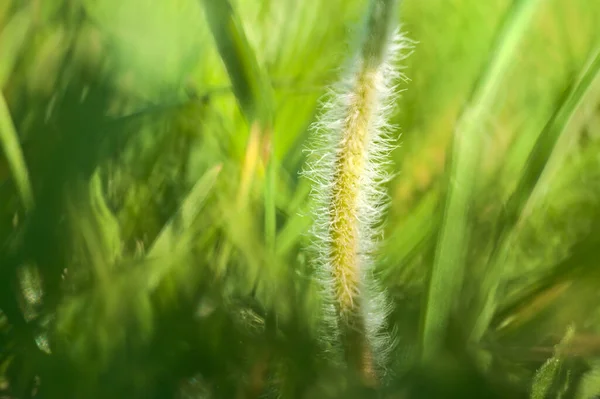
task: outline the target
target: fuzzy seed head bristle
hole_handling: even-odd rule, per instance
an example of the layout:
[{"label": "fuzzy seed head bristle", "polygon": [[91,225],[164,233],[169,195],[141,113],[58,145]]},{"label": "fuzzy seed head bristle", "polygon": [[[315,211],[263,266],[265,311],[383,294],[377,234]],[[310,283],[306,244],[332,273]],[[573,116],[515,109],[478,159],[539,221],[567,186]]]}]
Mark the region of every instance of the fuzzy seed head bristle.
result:
[{"label": "fuzzy seed head bristle", "polygon": [[312,127],[313,139],[309,152],[309,161],[303,174],[313,182],[312,199],[315,205],[313,209],[314,222],[312,232],[317,274],[326,300],[325,312],[328,328],[323,335],[337,341],[345,330],[360,328],[366,349],[362,356],[364,369],[374,369],[380,366],[392,345],[391,338],[384,333],[385,321],[390,309],[385,293],[379,286],[373,272],[373,257],[382,234],[380,221],[387,204],[387,196],[384,185],[389,179],[389,155],[396,140],[393,129],[388,123],[397,94],[396,85],[402,76],[396,69],[397,62],[410,46],[410,42],[396,32],[384,48],[380,64],[375,65],[363,59],[361,53],[357,54],[343,74],[344,79],[329,92],[322,104],[323,111],[318,120]]}]

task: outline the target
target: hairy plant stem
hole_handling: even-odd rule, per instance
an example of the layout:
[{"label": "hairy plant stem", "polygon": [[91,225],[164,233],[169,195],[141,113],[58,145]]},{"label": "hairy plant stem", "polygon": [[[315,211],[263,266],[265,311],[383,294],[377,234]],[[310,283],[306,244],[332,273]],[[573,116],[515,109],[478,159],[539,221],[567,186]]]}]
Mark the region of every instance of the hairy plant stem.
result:
[{"label": "hairy plant stem", "polygon": [[384,168],[390,148],[387,123],[396,74],[390,62],[404,43],[398,41],[394,34],[395,0],[372,0],[360,49],[353,60],[345,80],[330,93],[331,99],[324,104],[325,111],[315,126],[318,157],[310,167],[307,174],[318,184],[313,194],[319,205],[315,213],[317,219],[315,224],[316,246],[320,256],[319,265],[327,294],[331,301],[331,323],[336,327],[348,365],[368,386],[377,384],[377,368],[382,350],[389,349],[390,341],[381,336],[387,309],[385,295],[378,287],[371,271],[372,256],[379,233],[378,229],[385,198],[381,185],[387,179]]},{"label": "hairy plant stem", "polygon": [[366,70],[358,79],[356,91],[343,134],[343,142],[336,162],[333,182],[331,208],[332,222],[331,234],[332,240],[331,250],[334,291],[337,309],[343,324],[342,329],[343,343],[348,361],[362,371],[364,377],[370,381],[373,377],[373,370],[371,350],[364,341],[365,329],[361,306],[361,281],[360,238],[358,222],[359,215],[360,181],[365,171],[366,151],[369,141],[369,124],[373,111],[373,100],[375,96],[374,72]]}]

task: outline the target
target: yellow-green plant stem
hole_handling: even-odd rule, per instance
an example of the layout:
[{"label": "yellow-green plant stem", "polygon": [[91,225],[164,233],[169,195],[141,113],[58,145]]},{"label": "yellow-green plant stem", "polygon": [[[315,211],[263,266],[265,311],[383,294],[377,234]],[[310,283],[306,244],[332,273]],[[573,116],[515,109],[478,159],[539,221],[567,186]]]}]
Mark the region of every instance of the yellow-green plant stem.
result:
[{"label": "yellow-green plant stem", "polygon": [[358,80],[356,97],[350,107],[349,116],[342,138],[343,142],[335,167],[332,195],[331,207],[330,211],[333,216],[331,229],[332,243],[332,260],[335,288],[335,294],[341,316],[356,312],[357,301],[356,297],[360,291],[360,263],[358,257],[360,242],[357,220],[360,184],[361,178],[365,171],[365,155],[369,139],[369,124],[372,113],[372,106],[375,92],[374,81],[374,72],[365,70],[364,76]]},{"label": "yellow-green plant stem", "polygon": [[[343,343],[347,354],[361,371],[368,375],[372,373],[370,350],[364,343],[364,323],[359,316],[363,311],[360,307],[361,277],[361,266],[359,256],[360,242],[358,222],[359,210],[360,181],[365,171],[366,150],[369,143],[369,126],[375,94],[375,72],[367,69],[357,81],[356,96],[350,107],[349,115],[342,139],[343,143],[335,167],[330,214],[333,215],[331,231],[332,245],[331,243],[332,268],[334,287],[334,293],[339,314],[344,325],[342,333],[347,342]],[[353,354],[357,350],[362,353]]]},{"label": "yellow-green plant stem", "polygon": [[[341,101],[341,111],[332,106],[335,122],[329,127],[326,122],[321,126],[326,134],[333,134],[335,138],[327,137],[323,139],[332,147],[327,149],[330,162],[324,171],[326,183],[323,209],[329,220],[321,233],[325,245],[321,250],[324,266],[330,275],[327,279],[335,310],[341,342],[348,365],[370,386],[377,383],[373,343],[375,333],[369,326],[369,317],[384,318],[385,309],[377,309],[383,302],[374,305],[366,292],[374,285],[367,270],[371,261],[369,252],[373,244],[373,226],[380,215],[378,202],[382,198],[379,191],[380,152],[385,152],[385,140],[381,137],[386,127],[385,102],[389,93],[390,66],[386,64],[389,53],[393,52],[393,24],[395,16],[395,0],[372,0],[360,50],[354,64],[349,86],[335,101]],[[371,311],[378,315],[370,315]]]}]

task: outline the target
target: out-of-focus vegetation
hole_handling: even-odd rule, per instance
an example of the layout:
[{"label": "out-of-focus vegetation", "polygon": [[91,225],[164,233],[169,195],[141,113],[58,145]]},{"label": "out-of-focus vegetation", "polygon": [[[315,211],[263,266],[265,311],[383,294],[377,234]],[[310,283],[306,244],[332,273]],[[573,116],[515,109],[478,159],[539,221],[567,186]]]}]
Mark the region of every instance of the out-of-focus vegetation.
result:
[{"label": "out-of-focus vegetation", "polygon": [[10,398],[475,398],[593,398],[600,394],[600,277],[597,254],[600,243],[600,2],[589,0],[403,0],[397,12],[403,30],[414,42],[414,52],[398,65],[409,79],[401,84],[393,122],[402,133],[392,154],[394,178],[388,184],[390,203],[384,222],[385,238],[376,255],[376,276],[391,298],[390,333],[395,339],[384,376],[376,389],[363,387],[324,349],[321,325],[323,303],[314,276],[315,254],[310,250],[311,182],[301,176],[310,128],[320,112],[319,100],[348,63],[369,2],[357,0],[97,0],[1,0],[0,5],[0,251],[0,395]]}]

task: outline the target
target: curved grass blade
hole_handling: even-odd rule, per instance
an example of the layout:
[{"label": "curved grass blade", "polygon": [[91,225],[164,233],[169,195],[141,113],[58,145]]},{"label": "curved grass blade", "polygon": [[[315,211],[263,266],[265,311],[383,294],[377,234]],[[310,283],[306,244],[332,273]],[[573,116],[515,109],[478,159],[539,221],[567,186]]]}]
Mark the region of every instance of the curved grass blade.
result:
[{"label": "curved grass blade", "polygon": [[250,45],[244,32],[240,21],[232,6],[228,0],[201,0],[204,6],[208,22],[222,59],[224,63],[233,86],[233,91],[244,114],[250,123],[256,119],[263,120],[268,119],[271,111],[272,95],[266,76],[261,69],[253,50]]},{"label": "curved grass blade", "polygon": [[[183,201],[180,207],[175,215],[173,215],[154,241],[148,253],[148,258],[168,256],[176,246],[184,245],[189,242],[193,235],[191,228],[200,210],[201,210],[217,179],[221,170],[221,165],[217,165],[205,173],[198,181]],[[149,285],[150,289],[155,288],[166,271],[162,268],[153,272],[149,280]],[[163,265],[168,265],[168,262],[164,262]]]},{"label": "curved grass blade", "polygon": [[523,212],[536,189],[560,138],[568,128],[575,114],[596,82],[600,81],[600,51],[596,51],[592,56],[577,82],[573,85],[537,140],[533,149],[528,159],[523,173],[501,216],[502,227],[498,231],[494,244],[494,249],[490,258],[490,265],[481,288],[482,307],[471,335],[473,341],[479,341],[488,328],[493,317],[497,306],[497,291],[500,280],[501,269],[510,249],[511,235],[517,223],[523,217]]},{"label": "curved grass blade", "polygon": [[[233,91],[245,117],[253,130],[256,123],[258,126],[261,146],[263,150],[262,157],[266,170],[264,186],[265,232],[265,242],[269,251],[274,252],[276,230],[275,188],[276,180],[276,162],[272,154],[274,139],[272,132],[272,120],[274,96],[267,74],[260,66],[256,56],[248,41],[239,19],[232,6],[228,0],[202,0],[210,27],[221,57],[224,63],[233,86]],[[246,159],[238,198],[247,198],[251,180],[254,174],[256,158],[251,150],[246,155],[252,157]],[[229,251],[228,246],[224,246],[224,255],[219,263],[226,263]],[[255,145],[253,136],[251,133],[249,146]]]},{"label": "curved grass blade", "polygon": [[[532,283],[524,290],[510,297],[498,306],[490,323],[496,334],[503,334],[509,331],[514,331],[528,321],[543,308],[549,305],[560,296],[569,288],[573,281],[591,277],[596,275],[596,257],[597,249],[600,244],[600,238],[595,234],[591,233],[587,237],[573,245],[570,251],[570,255],[556,264],[549,270]],[[600,215],[595,215],[591,231],[597,231],[600,226]]]},{"label": "curved grass blade", "polygon": [[468,243],[468,212],[472,199],[473,184],[477,174],[478,153],[480,152],[482,132],[499,88],[512,64],[519,45],[541,0],[516,0],[512,5],[496,43],[494,51],[483,70],[479,79],[456,125],[448,176],[448,190],[445,202],[442,225],[431,274],[423,324],[421,348],[421,359],[425,361],[432,360],[441,349],[453,304],[458,295],[463,281],[465,257]]},{"label": "curved grass blade", "polygon": [[16,63],[20,47],[28,33],[32,22],[30,7],[26,7],[14,16],[1,32],[0,43],[0,143],[6,158],[8,168],[13,178],[25,210],[31,210],[34,204],[32,191],[28,173],[16,130],[5,98],[1,91]]},{"label": "curved grass blade", "polygon": [[18,136],[11,117],[4,95],[0,91],[0,143],[4,152],[10,170],[24,207],[28,211],[32,210],[34,203],[32,190],[28,172],[19,142]]}]

